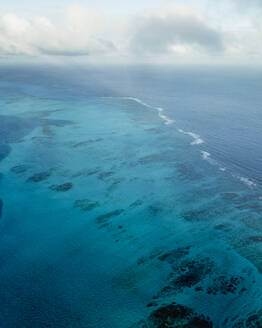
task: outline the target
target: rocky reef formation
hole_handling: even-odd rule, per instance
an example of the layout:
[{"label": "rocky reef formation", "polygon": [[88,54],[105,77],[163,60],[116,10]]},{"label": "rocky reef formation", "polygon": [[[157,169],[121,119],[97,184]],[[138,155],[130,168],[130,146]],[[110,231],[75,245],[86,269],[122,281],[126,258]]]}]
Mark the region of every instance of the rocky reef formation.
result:
[{"label": "rocky reef formation", "polygon": [[81,200],[77,200],[74,202],[74,206],[75,208],[79,208],[84,211],[90,211],[99,206],[99,202],[94,202],[87,199],[83,199]]},{"label": "rocky reef formation", "polygon": [[35,174],[27,179],[27,182],[40,182],[45,180],[49,178],[51,174],[51,173],[50,169],[49,171],[45,171],[38,173]]},{"label": "rocky reef formation", "polygon": [[73,148],[76,148],[89,145],[90,144],[102,141],[104,140],[102,138],[98,138],[96,139],[92,139],[80,142],[73,145]]},{"label": "rocky reef formation", "polygon": [[262,310],[259,311],[255,313],[250,313],[247,317],[247,318],[239,320],[239,321],[232,326],[234,328],[244,328],[242,327],[249,328],[261,328],[262,326]]},{"label": "rocky reef formation", "polygon": [[188,307],[173,302],[172,304],[162,306],[152,312],[147,319],[139,322],[131,327],[129,328],[211,328],[213,327],[212,323],[209,318],[204,316],[205,315],[198,314]]},{"label": "rocky reef formation", "polygon": [[[233,276],[230,277],[222,276],[213,279],[213,285],[208,287],[207,289],[207,293],[210,294],[216,295],[220,293],[221,294],[225,295],[229,293],[234,294],[235,294],[241,283],[244,279],[243,277]],[[243,292],[247,289],[243,288],[242,288],[240,292]]]},{"label": "rocky reef formation", "polygon": [[61,192],[65,192],[69,190],[73,187],[73,184],[71,182],[67,182],[69,183],[66,183],[58,185],[51,185],[49,188],[54,191]]},{"label": "rocky reef formation", "polygon": [[[155,300],[160,297],[171,295],[175,295],[178,292],[182,291],[186,288],[190,288],[194,287],[202,281],[206,276],[211,274],[213,270],[213,262],[208,258],[200,258],[198,259],[186,260],[179,264],[172,264],[174,271],[170,274],[169,279],[169,284],[164,287],[159,294],[160,295],[155,296]],[[170,263],[168,257],[165,259]]]},{"label": "rocky reef formation", "polygon": [[21,165],[17,165],[13,167],[9,170],[12,170],[10,171],[16,174],[21,174],[26,172],[27,170],[27,166],[22,164]]},{"label": "rocky reef formation", "polygon": [[113,217],[118,216],[124,212],[124,210],[122,209],[117,209],[119,210],[115,210],[111,212],[101,215],[97,217],[97,222],[99,223],[103,223],[107,221],[109,219]]}]

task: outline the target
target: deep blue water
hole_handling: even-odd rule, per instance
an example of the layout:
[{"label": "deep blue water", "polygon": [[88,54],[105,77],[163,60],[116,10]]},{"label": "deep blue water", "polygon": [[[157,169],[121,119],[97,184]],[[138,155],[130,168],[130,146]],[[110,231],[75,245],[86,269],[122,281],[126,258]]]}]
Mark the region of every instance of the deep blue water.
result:
[{"label": "deep blue water", "polygon": [[232,68],[186,68],[138,66],[102,68],[22,67],[0,68],[0,282],[0,326],[4,328],[60,327],[83,328],[226,327],[262,327],[262,224],[261,220],[262,198],[262,145],[262,96],[261,90],[262,71]]}]

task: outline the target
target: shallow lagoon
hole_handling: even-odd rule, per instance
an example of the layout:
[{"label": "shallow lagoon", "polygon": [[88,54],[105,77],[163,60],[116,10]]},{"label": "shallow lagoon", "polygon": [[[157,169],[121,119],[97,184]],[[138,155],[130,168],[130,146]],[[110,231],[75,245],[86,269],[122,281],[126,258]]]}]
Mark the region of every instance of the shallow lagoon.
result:
[{"label": "shallow lagoon", "polygon": [[0,318],[2,327],[109,327],[116,328],[153,327],[191,327],[260,327],[262,318],[261,243],[262,237],[260,189],[234,178],[230,172],[220,170],[218,166],[202,158],[200,145],[193,145],[190,136],[179,132],[175,124],[169,124],[160,117],[157,108],[126,97],[110,97],[103,91],[99,94],[83,94],[74,86],[60,85],[53,76],[37,78],[33,74],[12,87],[12,81],[2,81],[0,123],[1,178],[0,182],[1,222],[0,254],[1,258],[0,276],[2,282],[0,292],[1,307]]}]

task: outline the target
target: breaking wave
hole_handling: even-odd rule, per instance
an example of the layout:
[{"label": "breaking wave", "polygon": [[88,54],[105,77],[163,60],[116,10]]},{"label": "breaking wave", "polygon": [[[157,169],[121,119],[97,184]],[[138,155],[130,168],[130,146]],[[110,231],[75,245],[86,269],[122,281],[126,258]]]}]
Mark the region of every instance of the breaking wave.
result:
[{"label": "breaking wave", "polygon": [[[165,125],[170,125],[176,122],[175,121],[175,120],[170,119],[167,115],[164,114],[164,109],[161,107],[153,106],[145,102],[138,98],[134,97],[122,96],[124,97],[112,97],[109,96],[100,98],[114,98],[130,100],[135,102],[143,106],[157,111],[158,112],[158,116],[164,121]],[[204,140],[197,134],[193,132],[189,131],[184,131],[183,129],[177,128],[178,132],[182,133],[182,134],[190,136],[194,140],[189,144],[194,145],[200,145],[204,143]],[[234,174],[231,175],[235,178],[236,178],[246,185],[250,188],[252,188],[256,187],[256,183],[248,178],[239,176]],[[218,166],[218,163],[213,159],[212,158],[210,153],[206,151],[202,150],[200,151],[202,159],[209,162],[209,163],[213,165]],[[219,167],[219,170],[223,172],[227,171],[227,167]]]},{"label": "breaking wave", "polygon": [[191,145],[196,145],[203,144],[204,142],[204,141],[198,134],[188,131],[190,132],[185,131],[181,129],[178,129],[179,132],[183,134],[188,135],[194,139],[191,143]]}]

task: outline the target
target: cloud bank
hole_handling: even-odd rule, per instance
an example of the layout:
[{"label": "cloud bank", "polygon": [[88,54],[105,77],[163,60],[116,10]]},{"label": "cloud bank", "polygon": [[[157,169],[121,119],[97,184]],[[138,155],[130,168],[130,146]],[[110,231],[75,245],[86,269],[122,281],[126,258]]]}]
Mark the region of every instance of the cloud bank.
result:
[{"label": "cloud bank", "polygon": [[42,54],[72,56],[93,55],[107,53],[114,50],[114,45],[112,41],[103,37],[104,22],[104,18],[97,10],[78,6],[72,6],[66,10],[64,20],[55,22],[46,17],[35,17],[29,20],[12,13],[8,13],[0,17],[0,50],[1,54],[11,54],[15,55],[20,54],[33,56]]},{"label": "cloud bank", "polygon": [[132,50],[136,52],[150,54],[173,53],[185,53],[189,51],[210,52],[219,52],[223,51],[223,44],[222,35],[200,15],[188,10],[186,10],[182,7],[168,7],[164,10],[152,11],[144,14],[137,18],[134,23],[134,31],[132,36],[130,45]]},{"label": "cloud bank", "polygon": [[[74,5],[67,8],[57,19],[41,16],[26,18],[14,13],[6,13],[0,16],[0,56],[32,56],[36,57],[51,56],[65,56],[96,58],[100,57],[115,58],[120,58],[128,60],[146,60],[150,58],[154,58],[172,61],[181,58],[187,58],[194,61],[201,58],[213,60],[218,58],[222,60],[247,60],[260,57],[262,53],[262,47],[258,46],[262,33],[262,24],[251,15],[247,21],[246,17],[244,29],[239,28],[243,22],[241,14],[234,16],[234,22],[230,27],[230,20],[224,19],[227,23],[223,25],[223,18],[218,24],[218,19],[192,8],[179,5],[171,5],[153,10],[148,10],[131,16],[127,15],[111,17],[94,8],[90,8],[79,5]],[[240,0],[233,0],[232,4],[243,8],[244,2]],[[260,1],[253,0],[251,5],[262,7]],[[234,31],[235,23],[237,27]]]}]

